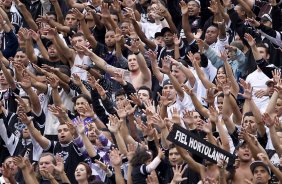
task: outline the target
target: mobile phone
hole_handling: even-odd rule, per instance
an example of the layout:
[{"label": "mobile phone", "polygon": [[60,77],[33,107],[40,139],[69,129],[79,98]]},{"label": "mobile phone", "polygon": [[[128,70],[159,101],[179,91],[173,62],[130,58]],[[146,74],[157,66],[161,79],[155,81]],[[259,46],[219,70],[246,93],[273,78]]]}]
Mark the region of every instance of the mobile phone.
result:
[{"label": "mobile phone", "polygon": [[113,3],[113,0],[103,0],[104,3]]}]

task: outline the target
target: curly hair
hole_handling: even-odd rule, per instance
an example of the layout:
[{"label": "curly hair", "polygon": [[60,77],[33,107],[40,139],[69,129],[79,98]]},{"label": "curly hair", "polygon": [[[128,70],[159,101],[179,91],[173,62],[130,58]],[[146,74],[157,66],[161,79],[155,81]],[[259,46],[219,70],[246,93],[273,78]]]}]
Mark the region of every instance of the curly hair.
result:
[{"label": "curly hair", "polygon": [[152,153],[143,148],[139,148],[141,149],[137,149],[130,162],[132,166],[133,167],[134,167],[144,164],[149,160],[152,158]]}]

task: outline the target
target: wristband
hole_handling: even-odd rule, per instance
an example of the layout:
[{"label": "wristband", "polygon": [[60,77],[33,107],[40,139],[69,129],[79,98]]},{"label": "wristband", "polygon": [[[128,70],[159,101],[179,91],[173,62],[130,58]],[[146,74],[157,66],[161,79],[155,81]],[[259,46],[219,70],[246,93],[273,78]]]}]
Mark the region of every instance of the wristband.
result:
[{"label": "wristband", "polygon": [[137,55],[141,52],[139,51],[133,54]]}]

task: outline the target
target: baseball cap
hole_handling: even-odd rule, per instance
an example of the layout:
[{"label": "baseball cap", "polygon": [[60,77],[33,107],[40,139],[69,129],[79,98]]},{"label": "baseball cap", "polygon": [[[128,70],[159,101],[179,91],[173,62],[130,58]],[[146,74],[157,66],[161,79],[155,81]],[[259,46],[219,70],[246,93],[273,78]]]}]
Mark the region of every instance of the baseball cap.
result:
[{"label": "baseball cap", "polygon": [[250,164],[250,168],[253,174],[255,169],[255,168],[259,166],[260,166],[264,167],[269,174],[270,175],[271,175],[271,171],[269,167],[264,163],[261,161],[255,161]]},{"label": "baseball cap", "polygon": [[166,27],[162,28],[161,32],[161,36],[162,36],[167,32],[171,32],[172,33],[171,29],[169,27]]},{"label": "baseball cap", "polygon": [[201,5],[201,4],[199,0],[189,0],[191,1],[195,1],[200,7]]},{"label": "baseball cap", "polygon": [[155,40],[158,36],[159,37],[164,35],[160,32],[156,32],[154,36]]},{"label": "baseball cap", "polygon": [[269,14],[264,14],[261,18],[262,23],[263,22],[268,21],[272,22],[272,19]]},{"label": "baseball cap", "polygon": [[163,87],[167,85],[171,85],[171,81],[168,79],[163,82]]}]

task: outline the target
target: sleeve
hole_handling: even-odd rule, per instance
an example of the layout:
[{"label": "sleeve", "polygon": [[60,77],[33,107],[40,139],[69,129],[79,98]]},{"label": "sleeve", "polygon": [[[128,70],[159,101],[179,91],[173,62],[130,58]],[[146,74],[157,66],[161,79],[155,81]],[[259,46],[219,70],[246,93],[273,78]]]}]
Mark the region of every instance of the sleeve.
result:
[{"label": "sleeve", "polygon": [[6,46],[4,50],[2,52],[4,57],[7,58],[14,57],[14,55],[15,55],[19,45],[18,40],[16,36],[12,30],[10,32],[6,33],[5,34],[5,38]]},{"label": "sleeve", "polygon": [[127,59],[123,56],[119,57],[117,57],[117,61],[119,66],[119,68],[127,69],[128,67],[128,63]]},{"label": "sleeve", "polygon": [[277,31],[272,28],[266,26],[262,24],[259,24],[261,25],[257,28],[260,30],[259,32],[268,39],[274,44],[280,47],[282,47],[281,33]]},{"label": "sleeve", "polygon": [[3,140],[5,143],[10,154],[11,155],[13,155],[17,145],[19,141],[19,138],[17,137],[13,134],[12,133],[10,137],[9,138],[7,132],[10,130],[7,130],[4,124],[4,123],[3,119],[0,119],[0,135]]},{"label": "sleeve", "polygon": [[217,70],[212,64],[209,60],[208,63],[207,67],[203,68],[202,68],[205,74],[209,80],[209,81],[213,81],[216,76],[217,72]]},{"label": "sleeve", "polygon": [[238,48],[236,53],[238,64],[238,68],[241,72],[242,71],[245,64],[245,60],[246,58],[244,53],[239,49]]},{"label": "sleeve", "polygon": [[161,159],[157,156],[158,157],[155,157],[153,161],[149,164],[146,166],[146,173],[150,173],[157,168],[157,166],[161,163]]},{"label": "sleeve", "polygon": [[210,60],[214,67],[218,68],[223,65],[223,61],[219,58],[216,52],[210,47],[208,49],[204,51],[204,53],[209,60]]},{"label": "sleeve", "polygon": [[215,45],[216,51],[215,49],[216,53],[217,54],[218,54],[223,51],[225,50],[225,45],[226,45],[230,44],[228,43],[228,39],[227,35],[224,39],[219,39],[218,37],[216,44]]},{"label": "sleeve", "polygon": [[112,142],[111,141],[106,138],[108,137],[106,137],[102,134],[101,133],[98,137],[99,140],[104,147],[104,148],[109,149],[110,149],[110,148],[112,144]]},{"label": "sleeve", "polygon": [[116,114],[117,113],[114,107],[114,102],[113,104],[112,98],[111,100],[108,96],[105,100],[102,100],[102,103],[107,112],[111,114]]},{"label": "sleeve", "polygon": [[39,159],[43,151],[42,147],[41,147],[35,139],[31,136],[31,139],[33,147],[33,155],[32,153],[33,157],[33,161],[39,161]]},{"label": "sleeve", "polygon": [[97,91],[95,90],[91,90],[91,96],[93,109],[101,121],[105,124],[108,122],[108,117],[103,106],[101,106],[99,99],[100,97]]}]

